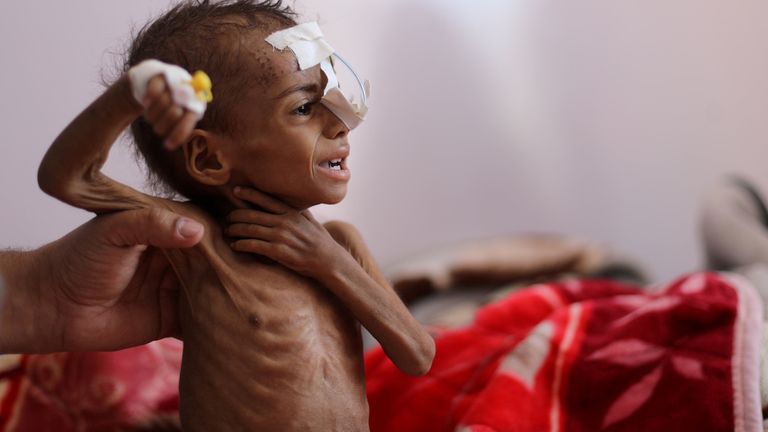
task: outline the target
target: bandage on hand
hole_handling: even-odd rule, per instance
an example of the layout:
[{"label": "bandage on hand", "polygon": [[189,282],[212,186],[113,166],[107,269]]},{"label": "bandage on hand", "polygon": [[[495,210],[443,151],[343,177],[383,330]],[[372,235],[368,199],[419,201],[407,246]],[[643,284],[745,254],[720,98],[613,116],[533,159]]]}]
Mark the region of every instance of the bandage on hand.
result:
[{"label": "bandage on hand", "polygon": [[147,60],[129,69],[128,74],[134,98],[145,108],[144,115],[146,121],[152,126],[155,133],[165,139],[165,147],[171,150],[177,148],[186,140],[196,124],[202,117],[205,111],[207,101],[212,100],[210,79],[203,73],[197,72],[194,78],[186,71],[178,66],[170,65],[154,60]]}]

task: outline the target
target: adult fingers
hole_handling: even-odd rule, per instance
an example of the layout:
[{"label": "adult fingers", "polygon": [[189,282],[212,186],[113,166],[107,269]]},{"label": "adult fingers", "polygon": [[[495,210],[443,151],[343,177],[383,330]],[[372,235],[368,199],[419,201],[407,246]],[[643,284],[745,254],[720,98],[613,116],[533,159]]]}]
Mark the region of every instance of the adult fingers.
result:
[{"label": "adult fingers", "polygon": [[131,210],[98,217],[104,225],[105,240],[115,246],[126,247],[141,245],[150,245],[162,248],[184,248],[193,246],[201,240],[204,232],[203,225],[191,219],[176,214],[167,210],[154,208],[148,209]]},{"label": "adult fingers", "polygon": [[197,114],[189,111],[186,111],[170,133],[165,142],[165,148],[168,150],[174,150],[183,144],[188,138],[198,120]]},{"label": "adult fingers", "polygon": [[235,196],[241,199],[256,205],[270,212],[277,214],[283,214],[293,210],[293,209],[286,204],[262,192],[250,187],[241,187],[239,186],[234,189]]}]

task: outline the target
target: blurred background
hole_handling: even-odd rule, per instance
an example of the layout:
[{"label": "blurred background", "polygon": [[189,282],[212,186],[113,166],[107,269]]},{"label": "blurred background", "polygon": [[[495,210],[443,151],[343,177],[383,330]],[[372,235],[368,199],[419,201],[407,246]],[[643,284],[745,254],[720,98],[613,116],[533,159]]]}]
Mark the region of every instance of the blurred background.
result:
[{"label": "blurred background", "polygon": [[[340,205],[315,209],[321,219],[340,218],[358,225],[377,259],[386,266],[427,250],[463,240],[493,237],[510,233],[550,232],[568,234],[610,246],[640,263],[654,279],[664,279],[702,267],[702,256],[696,225],[698,199],[726,173],[740,173],[768,190],[768,144],[768,44],[768,3],[761,1],[671,0],[583,1],[513,0],[301,0],[295,4],[304,21],[319,20],[330,43],[374,84],[369,120],[352,134],[352,181],[348,198]],[[40,193],[36,181],[37,165],[56,134],[101,91],[100,78],[113,75],[131,31],[169,6],[164,0],[0,2],[2,169],[0,173],[0,247],[33,247],[57,238],[92,217]],[[122,181],[141,188],[144,180],[127,141],[116,146],[104,171]]]}]

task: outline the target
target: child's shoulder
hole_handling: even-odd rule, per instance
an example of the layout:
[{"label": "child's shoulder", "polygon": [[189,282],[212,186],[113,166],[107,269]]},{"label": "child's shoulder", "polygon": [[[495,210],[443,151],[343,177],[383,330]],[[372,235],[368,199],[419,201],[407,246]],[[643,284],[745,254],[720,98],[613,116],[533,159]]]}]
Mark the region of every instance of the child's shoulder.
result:
[{"label": "child's shoulder", "polygon": [[324,227],[335,241],[345,247],[354,257],[358,258],[370,255],[362,235],[356,227],[350,223],[336,220],[332,220],[324,223]]},{"label": "child's shoulder", "polygon": [[350,236],[361,237],[360,233],[356,227],[350,223],[344,221],[336,220],[332,220],[327,222],[323,223],[324,228],[335,238],[340,237],[346,237]]}]

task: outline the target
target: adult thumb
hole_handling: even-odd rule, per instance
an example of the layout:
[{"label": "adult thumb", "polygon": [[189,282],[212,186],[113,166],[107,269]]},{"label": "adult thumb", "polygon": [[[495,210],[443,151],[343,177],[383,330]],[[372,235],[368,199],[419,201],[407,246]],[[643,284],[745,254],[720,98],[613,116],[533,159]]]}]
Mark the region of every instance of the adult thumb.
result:
[{"label": "adult thumb", "polygon": [[126,247],[141,245],[149,245],[162,248],[184,248],[193,246],[201,240],[204,232],[204,226],[196,221],[179,215],[170,211],[156,208],[124,211],[102,217],[109,218],[106,222],[106,229],[109,234],[108,238],[115,246]]}]

